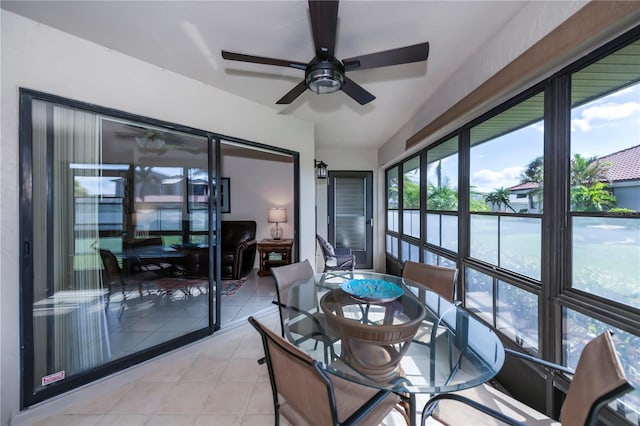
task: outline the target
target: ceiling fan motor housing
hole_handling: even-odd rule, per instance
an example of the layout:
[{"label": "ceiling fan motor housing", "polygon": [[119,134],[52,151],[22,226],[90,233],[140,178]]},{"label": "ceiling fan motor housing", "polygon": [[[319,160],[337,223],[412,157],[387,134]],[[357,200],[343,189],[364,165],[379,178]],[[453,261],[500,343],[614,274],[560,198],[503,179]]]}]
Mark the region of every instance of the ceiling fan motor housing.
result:
[{"label": "ceiling fan motor housing", "polygon": [[332,61],[326,60],[318,60],[316,59],[309,64],[306,70],[305,80],[308,88],[311,91],[318,94],[323,94],[335,92],[341,89],[341,88],[344,83],[344,68],[340,62],[334,59]]}]

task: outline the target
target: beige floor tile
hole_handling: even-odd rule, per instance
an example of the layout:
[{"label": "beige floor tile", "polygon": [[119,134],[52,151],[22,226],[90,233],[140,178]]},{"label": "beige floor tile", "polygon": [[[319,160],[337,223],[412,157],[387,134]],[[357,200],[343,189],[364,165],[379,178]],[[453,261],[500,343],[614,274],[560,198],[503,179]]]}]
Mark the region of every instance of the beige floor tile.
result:
[{"label": "beige floor tile", "polygon": [[184,415],[171,415],[157,414],[149,417],[149,418],[145,426],[173,426],[194,425],[196,424],[196,420],[198,416],[194,414]]},{"label": "beige floor tile", "polygon": [[95,425],[100,426],[140,426],[145,425],[148,419],[148,415],[138,414],[107,414]]},{"label": "beige floor tile", "polygon": [[101,415],[87,415],[65,414],[53,416],[41,421],[34,424],[34,426],[91,426],[96,425],[100,421],[103,416]]},{"label": "beige floor tile", "polygon": [[202,412],[209,395],[213,387],[211,383],[191,383],[183,382],[175,385],[161,403],[156,412],[159,414],[192,414]]},{"label": "beige floor tile", "polygon": [[254,383],[242,382],[239,383],[229,382],[224,383],[224,384],[214,387],[207,401],[203,410],[203,414],[235,414],[244,415],[254,388]]},{"label": "beige floor tile", "polygon": [[257,337],[260,335],[256,332],[256,337],[251,336],[246,336],[238,347],[233,355],[233,359],[252,359],[256,360],[260,358],[264,355],[264,352],[261,340]]},{"label": "beige floor tile", "polygon": [[65,414],[107,414],[123,397],[127,393],[132,389],[135,383],[131,382],[111,387],[104,383],[105,392],[94,398],[86,402],[83,402],[77,405],[73,405],[66,410]]},{"label": "beige floor tile", "polygon": [[269,382],[270,378],[269,377],[268,369],[266,363],[265,363],[259,373],[257,378],[257,382]]},{"label": "beige floor tile", "polygon": [[257,358],[253,359],[231,359],[220,377],[219,382],[248,382],[255,383],[260,372],[265,366],[258,364]]},{"label": "beige floor tile", "polygon": [[197,357],[197,354],[182,353],[181,356],[174,354],[168,357],[164,357],[156,361],[152,365],[154,368],[149,369],[146,375],[141,379],[142,381],[157,382],[177,382],[185,373],[195,361]]},{"label": "beige floor tile", "polygon": [[196,419],[195,425],[200,426],[237,426],[241,425],[242,417],[241,415],[225,414],[208,414],[204,415],[199,415]]},{"label": "beige floor tile", "polygon": [[[242,341],[242,336],[234,336],[233,338],[229,338],[219,342],[215,341],[207,342],[203,344],[200,350],[200,355],[205,356],[214,360],[218,360],[227,361],[233,358],[233,355]],[[214,335],[211,339],[218,337]],[[233,332],[231,331],[226,333]]]},{"label": "beige floor tile", "polygon": [[242,421],[241,426],[272,426],[274,423],[274,414],[248,414],[243,417]]},{"label": "beige floor tile", "polygon": [[165,398],[171,391],[175,385],[174,383],[151,382],[142,381],[135,384],[133,388],[123,396],[122,400],[116,404],[109,414],[153,414],[157,412]]},{"label": "beige floor tile", "polygon": [[247,414],[273,414],[274,412],[272,393],[270,383],[266,382],[260,382],[256,383],[246,411]]},{"label": "beige floor tile", "polygon": [[206,356],[201,354],[191,366],[184,373],[179,382],[207,382],[212,388],[228,365],[228,360],[220,360]]}]

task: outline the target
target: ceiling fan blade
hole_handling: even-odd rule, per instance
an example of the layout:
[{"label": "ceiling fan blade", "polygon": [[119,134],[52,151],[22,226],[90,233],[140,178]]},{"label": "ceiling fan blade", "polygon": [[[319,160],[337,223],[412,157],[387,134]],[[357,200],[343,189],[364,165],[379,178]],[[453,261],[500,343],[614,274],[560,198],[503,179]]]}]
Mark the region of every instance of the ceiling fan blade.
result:
[{"label": "ceiling fan blade", "polygon": [[290,104],[307,89],[306,82],[307,81],[303,80],[280,99],[275,104]]},{"label": "ceiling fan blade", "polygon": [[331,60],[334,56],[338,11],[338,1],[309,0],[309,6],[316,53],[317,58],[323,60]]},{"label": "ceiling fan blade", "polygon": [[369,69],[374,68],[416,62],[427,60],[429,52],[429,42],[418,44],[379,52],[346,59],[342,61],[346,72],[347,71]]},{"label": "ceiling fan blade", "polygon": [[340,89],[356,101],[361,105],[364,105],[374,100],[375,96],[370,93],[353,81],[345,76],[344,79],[344,83]]},{"label": "ceiling fan blade", "polygon": [[227,60],[231,60],[245,62],[278,66],[289,67],[304,70],[307,68],[307,64],[299,62],[279,59],[263,57],[230,52],[222,50],[222,57]]}]

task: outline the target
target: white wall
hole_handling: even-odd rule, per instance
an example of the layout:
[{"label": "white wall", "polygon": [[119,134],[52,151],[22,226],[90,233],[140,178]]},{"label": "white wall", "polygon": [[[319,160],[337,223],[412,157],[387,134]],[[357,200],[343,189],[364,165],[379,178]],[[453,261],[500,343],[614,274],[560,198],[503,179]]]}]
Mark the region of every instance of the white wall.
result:
[{"label": "white wall", "polygon": [[0,155],[0,254],[0,424],[6,425],[19,409],[20,370],[19,309],[19,235],[18,88],[23,87],[167,121],[293,150],[300,153],[301,175],[301,238],[301,257],[314,258],[315,237],[311,231],[315,225],[314,209],[315,193],[313,161],[315,144],[313,124],[289,116],[277,114],[277,111],[234,96],[201,83],[29,20],[1,9],[1,61],[2,65]]},{"label": "white wall", "polygon": [[[221,215],[221,220],[255,220],[257,225],[256,240],[271,238],[271,228],[275,225],[267,221],[267,210],[271,207],[285,207],[287,211],[287,222],[279,225],[283,228],[283,238],[293,238],[295,226],[294,217],[294,170],[293,163],[278,162],[228,156],[222,158],[221,176],[230,178],[230,194],[231,208],[230,213]],[[258,266],[258,257],[254,263]]]}]

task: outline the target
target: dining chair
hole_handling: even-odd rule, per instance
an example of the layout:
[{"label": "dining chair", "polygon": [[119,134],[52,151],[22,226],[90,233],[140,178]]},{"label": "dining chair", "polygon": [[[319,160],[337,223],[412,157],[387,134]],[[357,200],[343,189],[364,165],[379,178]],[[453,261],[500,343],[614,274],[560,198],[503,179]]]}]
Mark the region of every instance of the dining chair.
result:
[{"label": "dining chair", "polygon": [[[610,401],[634,389],[627,380],[613,343],[610,332],[604,332],[587,343],[580,356],[575,373],[566,367],[542,360],[519,352],[506,349],[507,353],[541,365],[546,368],[574,376],[562,405],[560,413],[561,424],[565,426],[591,426],[597,423],[599,411]],[[530,425],[557,424],[557,422],[490,386],[485,384],[478,387],[456,393],[436,395],[427,402],[423,411],[422,426],[430,415],[436,420],[449,425],[462,424],[498,424],[490,422],[492,418],[511,425]]]},{"label": "dining chair", "polygon": [[125,291],[127,286],[131,284],[137,286],[140,294],[142,294],[142,282],[138,280],[131,281],[129,280],[125,280],[123,272],[119,265],[115,254],[109,250],[105,249],[99,249],[100,256],[102,261],[104,274],[103,278],[107,285],[109,296],[110,297],[112,293],[112,286],[118,286],[121,288],[123,299],[126,299],[126,295]]},{"label": "dining chair", "polygon": [[306,259],[302,262],[271,268],[276,284],[276,290],[277,302],[273,302],[279,306],[282,335],[296,345],[306,340],[311,339],[315,340],[315,348],[318,342],[322,342],[326,364],[335,358],[333,344],[339,339],[327,324],[325,315],[318,310],[318,303],[315,285],[299,285],[315,278],[310,262]]},{"label": "dining chair", "polygon": [[[433,291],[450,301],[454,301],[455,288],[457,280],[458,270],[454,268],[450,268],[419,263],[411,261],[405,261],[402,271],[402,277],[424,286],[425,289]],[[418,294],[421,301],[424,297],[424,294]]]},{"label": "dining chair", "polygon": [[[417,298],[423,302],[426,302],[426,292],[431,290],[447,300],[457,304],[460,302],[454,302],[455,288],[457,280],[458,269],[432,265],[410,261],[405,261],[402,270],[402,277],[412,282],[404,284],[415,287],[418,291]],[[438,326],[441,321],[440,316],[447,312],[433,312],[437,318],[433,327],[423,328],[416,333],[413,340],[414,342],[428,344],[434,342],[438,333],[442,334],[442,330]],[[453,365],[453,358],[449,361]]]},{"label": "dining chair", "polygon": [[[101,260],[103,264],[103,282],[107,287],[107,301],[105,305],[105,310],[108,308],[113,291],[113,287],[119,286],[122,293],[122,298],[118,317],[120,318],[124,312],[126,300],[126,289],[128,282],[124,279],[123,274],[116,257],[110,250],[104,249],[98,249]],[[140,294],[142,292],[141,287],[141,283],[138,282]]]},{"label": "dining chair", "polygon": [[389,390],[380,390],[351,382],[336,376],[329,377],[318,362],[250,316],[248,320],[261,336],[272,389],[275,419],[275,426],[279,425],[281,415],[293,425],[378,425],[394,408],[401,398]]},{"label": "dining chair", "polygon": [[122,302],[119,316],[122,316],[127,298],[127,292],[132,287],[136,286],[141,297],[143,294],[143,284],[148,287],[148,280],[154,280],[159,277],[154,271],[147,272],[143,271],[132,274],[127,274],[120,266],[116,256],[111,250],[99,248],[98,250],[103,266],[103,281],[108,290],[106,307],[107,309],[112,295],[112,287],[120,287],[122,294]]},{"label": "dining chair", "polygon": [[325,239],[316,233],[316,238],[321,248],[324,260],[324,272],[344,272],[348,271],[353,272],[356,264],[356,259],[350,248],[335,248]]}]

